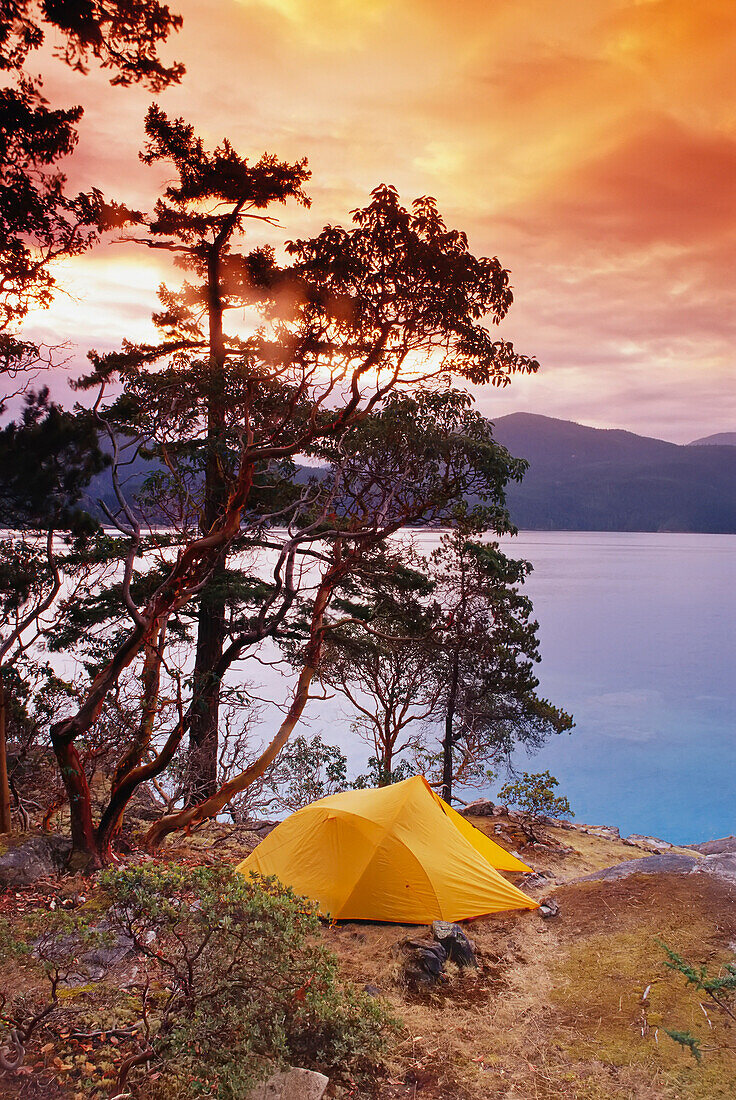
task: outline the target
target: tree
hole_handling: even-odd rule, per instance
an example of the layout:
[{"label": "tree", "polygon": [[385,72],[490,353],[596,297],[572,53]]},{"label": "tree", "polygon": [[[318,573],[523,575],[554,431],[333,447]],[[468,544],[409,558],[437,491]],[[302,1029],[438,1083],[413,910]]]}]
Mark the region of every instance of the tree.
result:
[{"label": "tree", "polygon": [[[131,790],[169,765],[197,709],[186,705],[163,744],[152,745],[149,730],[124,753],[108,808],[95,826],[76,744],[98,721],[105,699],[126,669],[148,654],[151,683],[164,662],[167,623],[202,592],[236,545],[253,554],[267,549],[275,566],[270,580],[256,570],[243,580],[241,607],[227,645],[207,674],[219,685],[232,662],[256,653],[265,640],[300,630],[305,642],[294,696],[276,736],[252,768],[152,830],[152,844],[170,828],[191,826],[220,810],[270,765],[302,714],[328,629],[328,608],[341,587],[387,580],[380,564],[387,539],[405,523],[450,521],[455,501],[465,493],[479,493],[501,512],[509,456],[494,443],[487,423],[472,410],[469,396],[445,388],[450,377],[503,385],[515,371],[535,371],[537,364],[490,334],[482,318],[500,321],[512,301],[507,274],[496,259],[478,259],[469,252],[465,235],[447,229],[431,199],[420,199],[407,211],[392,188],[377,188],[367,208],[355,212],[353,229],[328,226],[316,238],[288,243],[289,266],[279,268],[270,250],[219,256],[240,302],[250,287],[253,324],[247,333],[224,339],[224,371],[214,371],[220,389],[217,462],[224,489],[208,528],[198,518],[212,502],[196,465],[212,453],[211,266],[199,230],[211,238],[235,228],[249,203],[265,202],[278,180],[287,195],[297,189],[293,168],[262,160],[256,173],[225,144],[209,155],[188,126],[155,110],[149,116],[150,156],[171,156],[179,175],[153,220],[151,246],[169,249],[200,273],[201,283],[183,288],[179,300],[166,291],[160,323],[171,337],[157,348],[127,348],[120,354],[93,358],[92,384],[120,376],[125,392],[108,410],[98,401],[99,418],[113,432],[127,430],[163,460],[180,520],[174,537],[144,542],[140,516],[121,498],[116,518],[126,547],[121,600],[131,623],[118,623],[118,640],[108,662],[97,672],[79,709],[52,728],[52,739],[70,799],[74,847],[95,859],[105,859]],[[137,564],[146,546],[158,554],[154,586],[140,585],[140,604],[133,591],[150,566]],[[297,455],[322,464],[322,474],[300,482],[293,463]],[[201,204],[200,222],[188,223],[194,202]]]},{"label": "tree", "polygon": [[541,773],[524,773],[519,777],[508,782],[499,792],[499,798],[505,803],[519,810],[522,815],[521,825],[530,840],[536,840],[535,828],[538,821],[545,817],[562,818],[575,816],[566,797],[559,796],[554,793],[559,784],[558,780],[548,771]]},{"label": "tree", "polygon": [[[167,190],[142,243],[171,252],[195,281],[162,293],[162,309],[155,317],[163,338],[156,347],[127,348],[124,361],[112,356],[97,369],[125,369],[128,426],[146,440],[170,471],[169,490],[182,509],[193,507],[203,534],[222,512],[238,456],[237,409],[243,409],[244,387],[251,387],[247,415],[253,429],[279,440],[281,468],[278,483],[260,505],[268,515],[294,496],[292,458],[300,452],[294,442],[301,432],[305,449],[313,438],[346,431],[354,420],[369,413],[360,390],[378,368],[385,383],[372,399],[376,404],[404,376],[420,380],[423,370],[409,370],[408,356],[434,355],[428,377],[442,371],[441,355],[451,352],[460,374],[500,382],[511,372],[535,367],[501,341],[492,341],[474,321],[489,311],[498,322],[511,302],[507,276],[496,260],[474,260],[462,234],[448,232],[430,200],[420,200],[412,215],[402,209],[392,188],[379,188],[351,232],[329,226],[315,241],[297,241],[286,247],[294,263],[280,268],[270,247],[236,251],[250,222],[271,223],[270,205],[292,199],[307,204],[302,188],[309,175],[305,161],[290,166],[266,155],[252,167],[225,142],[209,153],[188,125],[152,107],[147,120],[146,162],[169,160],[180,179]],[[238,654],[226,641],[238,636],[243,617],[237,599],[242,580],[228,568],[237,540],[218,562],[198,598],[197,653],[188,729],[191,747],[189,802],[213,793],[216,782],[219,699],[227,653]],[[226,333],[223,318],[245,308],[261,316],[261,329]],[[456,302],[442,302],[436,291],[440,276],[455,290]],[[343,402],[345,410],[326,427],[329,402]],[[267,484],[255,485],[249,505],[268,494]],[[426,264],[432,253],[438,266],[433,273]]]},{"label": "tree", "polygon": [[487,780],[488,766],[507,759],[515,744],[535,749],[551,735],[573,728],[572,717],[537,695],[538,680],[533,667],[539,660],[538,624],[531,618],[532,604],[520,589],[531,568],[528,562],[507,557],[496,543],[478,540],[486,522],[478,510],[464,515],[453,532],[445,536],[431,559],[431,575],[435,582],[436,618],[434,675],[440,686],[439,700],[442,723],[442,799],[451,802],[453,781]]},{"label": "tree", "polygon": [[[379,615],[374,607],[369,631],[358,628],[334,640],[322,669],[321,678],[345,695],[359,715],[355,726],[372,745],[379,784],[392,782],[410,752],[416,767],[442,786],[442,798],[450,803],[455,781],[467,785],[488,783],[491,766],[508,759],[514,745],[536,748],[552,734],[571,728],[573,719],[536,694],[538,683],[532,668],[539,658],[536,622],[530,619],[532,604],[518,589],[531,566],[504,556],[495,542],[478,541],[483,532],[509,529],[508,517],[493,507],[476,506],[472,513],[459,501],[454,517],[456,525],[403,591],[401,601]],[[439,753],[433,736],[438,724],[441,728]],[[518,476],[522,463],[508,467]]]},{"label": "tree", "polygon": [[158,47],[183,20],[155,0],[83,0],[79,2],[19,0],[1,0],[0,5],[0,68],[12,78],[0,92],[0,290],[0,367],[11,375],[33,363],[39,349],[10,331],[21,323],[31,306],[47,306],[55,289],[54,261],[63,256],[77,255],[92,244],[102,228],[118,223],[123,208],[105,204],[100,191],[67,195],[65,175],[54,166],[74,150],[82,107],[52,109],[41,92],[41,81],[29,75],[26,68],[29,57],[43,45],[48,29],[61,41],[56,55],[78,72],[85,73],[91,57],[111,73],[112,84],[142,83],[156,91],[180,80],[185,69],[178,63],[167,66],[158,58]]},{"label": "tree", "polygon": [[[52,109],[41,92],[41,79],[30,76],[25,67],[30,55],[43,45],[47,28],[61,38],[60,57],[81,74],[91,57],[113,72],[112,83],[127,85],[138,81],[156,90],[180,79],[184,70],[180,64],[164,65],[157,55],[158,46],[181,25],[181,18],[155,0],[83,0],[79,2],[0,0],[0,69],[11,77],[0,91],[0,378],[0,413],[5,411],[10,400],[25,392],[27,373],[49,361],[49,353],[21,335],[20,327],[32,306],[44,308],[51,302],[56,284],[54,264],[60,257],[78,255],[91,246],[106,229],[138,220],[137,214],[114,203],[106,203],[99,189],[70,196],[66,190],[66,177],[55,165],[74,150],[83,108]],[[17,523],[31,504],[45,504],[49,494],[69,491],[69,482],[81,476],[78,462],[64,470],[77,420],[49,402],[47,389],[28,398],[22,423],[4,429],[0,443],[0,524]],[[28,627],[39,620],[39,604],[55,599],[60,586],[52,551],[54,531],[71,518],[54,512],[52,524],[46,528],[46,553],[39,561],[39,576],[52,575],[51,587],[39,598],[37,584],[25,624],[22,615],[0,645],[0,832],[10,830],[9,797],[5,743],[6,694],[2,685],[2,663]],[[99,453],[83,422],[74,447],[91,442],[87,474],[99,467]],[[25,463],[31,435],[31,447],[42,445],[44,462],[41,468]],[[57,442],[60,448],[56,462],[50,448]],[[34,519],[43,519],[45,511],[36,509]],[[8,492],[15,507],[8,509]],[[22,482],[32,480],[30,492]]]}]

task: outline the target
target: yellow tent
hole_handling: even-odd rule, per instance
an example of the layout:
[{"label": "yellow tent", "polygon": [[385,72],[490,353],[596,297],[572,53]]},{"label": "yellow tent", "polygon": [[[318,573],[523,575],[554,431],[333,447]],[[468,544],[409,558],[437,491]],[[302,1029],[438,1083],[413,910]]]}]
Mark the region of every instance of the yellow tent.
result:
[{"label": "yellow tent", "polygon": [[274,875],[297,893],[317,901],[322,915],[334,919],[363,919],[403,923],[427,923],[437,918],[453,921],[509,909],[534,908],[538,905],[495,870],[530,871],[528,867],[472,826],[434,793],[423,777],[419,776],[379,789],[349,791],[314,802],[281,822],[237,869],[246,874]]}]

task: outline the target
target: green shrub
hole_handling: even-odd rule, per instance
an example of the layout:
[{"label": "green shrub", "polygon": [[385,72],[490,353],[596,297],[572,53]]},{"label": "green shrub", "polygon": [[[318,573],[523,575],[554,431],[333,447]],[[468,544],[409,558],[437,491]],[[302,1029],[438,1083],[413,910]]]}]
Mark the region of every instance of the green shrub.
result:
[{"label": "green shrub", "polygon": [[396,1024],[386,1008],[367,995],[343,989],[338,982],[336,959],[318,942],[319,924],[314,905],[272,879],[246,878],[230,869],[149,865],[105,872],[101,881],[113,904],[108,918],[133,941],[146,963],[146,974],[141,984],[142,1014],[146,1024],[145,1039],[160,1072],[154,1091],[162,1097],[207,1095],[229,1100],[242,1096],[276,1064],[298,1064],[357,1079],[375,1072],[387,1039]]}]

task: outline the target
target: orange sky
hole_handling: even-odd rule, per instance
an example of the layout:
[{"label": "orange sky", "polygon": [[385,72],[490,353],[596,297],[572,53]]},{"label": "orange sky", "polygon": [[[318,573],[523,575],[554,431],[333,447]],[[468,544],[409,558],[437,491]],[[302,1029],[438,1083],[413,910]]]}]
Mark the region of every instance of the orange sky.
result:
[{"label": "orange sky", "polygon": [[[511,271],[517,299],[502,333],[543,364],[539,375],[481,395],[481,407],[490,416],[522,409],[607,427],[617,426],[681,442],[715,431],[736,429],[735,334],[736,264],[736,4],[729,0],[403,0],[186,0],[171,5],[184,14],[184,28],[166,52],[188,66],[184,83],[158,97],[165,110],[188,117],[211,143],[227,135],[241,151],[257,156],[264,148],[286,158],[309,156],[313,210],[286,209],[281,215],[286,237],[347,217],[378,182],[394,183],[407,201],[419,194],[434,194],[448,221],[468,231],[474,251],[497,255]],[[36,322],[36,332],[56,343],[64,337],[81,350],[112,347],[126,336],[147,336],[154,289],[167,272],[147,251],[116,244],[68,265],[63,275],[69,292]],[[150,209],[159,175],[136,162],[149,95],[139,89],[112,89],[98,72],[83,80],[54,65],[46,67],[46,89],[55,104],[81,102],[86,106],[79,151],[69,165],[73,182]]]}]

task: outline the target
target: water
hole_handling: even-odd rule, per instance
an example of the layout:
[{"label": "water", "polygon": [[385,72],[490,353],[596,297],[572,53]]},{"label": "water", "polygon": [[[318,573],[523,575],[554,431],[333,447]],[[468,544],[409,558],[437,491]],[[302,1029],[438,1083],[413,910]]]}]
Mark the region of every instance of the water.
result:
[{"label": "water", "polygon": [[[736,591],[736,535],[561,532],[524,532],[506,543],[507,552],[529,559],[535,567],[527,585],[540,626],[542,662],[538,669],[542,695],[575,715],[576,729],[556,737],[532,758],[520,753],[514,764],[527,772],[549,769],[558,779],[580,822],[618,825],[624,835],[633,832],[657,835],[682,844],[736,832],[733,786],[736,778],[736,678],[734,674]],[[368,751],[349,733],[349,712],[336,699],[310,705],[309,729],[349,751],[351,762],[361,765]],[[434,532],[416,536],[425,553],[437,543]]]},{"label": "water", "polygon": [[736,777],[736,678],[734,674],[736,591],[736,537],[725,535],[561,532],[524,532],[511,543],[517,556],[527,557],[536,567],[527,585],[540,626],[542,661],[539,671],[542,694],[574,714],[577,725],[570,735],[557,736],[529,762],[516,761],[528,771],[551,770],[580,820],[618,825],[623,832],[648,833],[682,843],[735,833],[734,781]]}]

